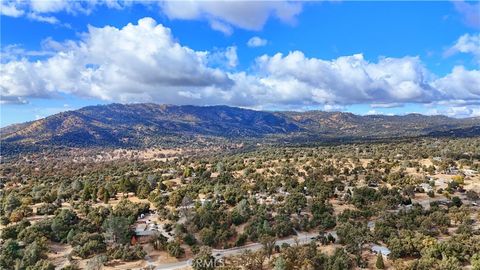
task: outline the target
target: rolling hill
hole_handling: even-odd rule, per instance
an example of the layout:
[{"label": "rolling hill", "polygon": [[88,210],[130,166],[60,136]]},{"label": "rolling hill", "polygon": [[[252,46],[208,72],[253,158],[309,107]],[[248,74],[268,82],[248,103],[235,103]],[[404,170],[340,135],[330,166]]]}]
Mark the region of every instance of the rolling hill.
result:
[{"label": "rolling hill", "polygon": [[411,114],[403,116],[391,116],[377,115],[361,116],[350,113],[314,111],[300,112],[274,112],[260,111],[224,106],[181,106],[144,103],[146,104],[115,104],[84,107],[78,110],[59,113],[39,120],[10,126],[0,129],[2,149],[3,153],[15,152],[34,147],[68,146],[75,147],[140,147],[160,144],[168,137],[170,141],[186,137],[190,140],[200,137],[207,138],[222,138],[232,140],[255,140],[274,141],[287,138],[302,141],[318,141],[336,138],[350,138],[354,139],[371,138],[382,138],[426,136],[472,136],[479,135],[480,118],[455,119],[444,116],[426,116],[418,114]]}]

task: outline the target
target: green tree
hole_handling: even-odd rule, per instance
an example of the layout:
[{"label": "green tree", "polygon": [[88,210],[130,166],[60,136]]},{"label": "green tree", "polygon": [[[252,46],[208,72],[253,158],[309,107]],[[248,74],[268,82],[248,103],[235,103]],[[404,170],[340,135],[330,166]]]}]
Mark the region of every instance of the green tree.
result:
[{"label": "green tree", "polygon": [[75,212],[69,209],[59,209],[56,214],[52,221],[51,227],[53,236],[55,240],[65,242],[68,234],[72,227],[74,225],[78,223],[79,219]]},{"label": "green tree", "polygon": [[45,259],[43,259],[38,261],[33,265],[27,267],[26,270],[54,270],[55,268],[55,267],[52,263]]},{"label": "green tree", "polygon": [[108,204],[110,198],[110,194],[108,190],[108,189],[105,188],[103,194],[103,202],[106,204]]},{"label": "green tree", "polygon": [[269,259],[272,254],[274,250],[275,246],[275,238],[271,236],[267,235],[265,235],[261,237],[260,241],[263,247],[263,250],[268,257]]},{"label": "green tree", "polygon": [[9,239],[5,241],[1,247],[0,252],[0,268],[3,269],[11,269],[17,259],[18,259],[22,258],[21,249],[18,243],[14,240]]},{"label": "green tree", "polygon": [[155,250],[165,250],[168,240],[164,235],[160,233],[157,233],[152,237],[151,242]]},{"label": "green tree", "polygon": [[380,251],[377,256],[376,263],[375,265],[377,269],[384,269],[385,267],[382,253]]},{"label": "green tree", "polygon": [[84,201],[88,201],[92,199],[92,188],[90,183],[88,183],[84,185],[82,196],[82,200]]},{"label": "green tree", "polygon": [[199,251],[193,259],[192,264],[192,268],[195,270],[211,270],[215,269],[216,263],[215,259],[212,255],[212,252],[210,247],[202,246]]},{"label": "green tree", "polygon": [[471,260],[472,270],[480,270],[480,253],[474,253],[476,254],[472,255]]},{"label": "green tree", "polygon": [[283,256],[278,256],[280,257],[277,257],[274,263],[274,270],[287,270],[287,265],[286,261]]},{"label": "green tree", "polygon": [[180,245],[177,241],[172,241],[174,242],[169,242],[167,245],[167,251],[169,255],[177,258],[181,257],[184,255],[185,251]]},{"label": "green tree", "polygon": [[47,259],[46,255],[47,247],[43,241],[39,240],[35,240],[30,244],[26,247],[23,253],[22,264],[25,266],[31,266],[35,265],[35,263],[42,259]]},{"label": "green tree", "polygon": [[129,219],[125,217],[115,216],[111,215],[106,218],[102,225],[102,227],[105,233],[106,239],[107,239],[116,243],[125,244],[129,242],[131,237],[130,224]]},{"label": "green tree", "polygon": [[11,192],[8,196],[7,195],[3,204],[3,209],[4,213],[8,216],[12,211],[21,206],[21,202],[15,193]]},{"label": "green tree", "polygon": [[205,227],[207,228],[203,228],[199,233],[200,239],[204,245],[212,246],[216,242],[215,235],[215,230],[214,232],[211,228]]}]

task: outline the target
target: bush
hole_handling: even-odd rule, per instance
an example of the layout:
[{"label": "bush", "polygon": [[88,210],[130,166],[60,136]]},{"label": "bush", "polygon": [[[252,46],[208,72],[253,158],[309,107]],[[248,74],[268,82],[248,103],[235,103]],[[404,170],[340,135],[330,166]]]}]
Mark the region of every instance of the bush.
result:
[{"label": "bush", "polygon": [[169,242],[167,245],[167,250],[170,256],[178,258],[183,256],[185,252],[185,251],[180,245],[178,242],[174,241],[175,242]]},{"label": "bush", "polygon": [[26,270],[54,270],[55,268],[55,266],[50,262],[46,260],[39,260],[35,265],[26,267]]},{"label": "bush", "polygon": [[192,246],[196,244],[197,242],[197,241],[194,235],[190,234],[186,234],[184,238],[183,239],[183,240],[187,245]]},{"label": "bush", "polygon": [[108,250],[107,255],[109,260],[113,260],[118,259],[125,261],[130,261],[142,259],[146,256],[146,253],[141,246],[135,246],[133,247],[129,245],[120,245]]},{"label": "bush", "polygon": [[50,203],[46,203],[37,208],[37,215],[50,215],[54,214],[54,213],[58,208],[59,207],[55,204]]}]

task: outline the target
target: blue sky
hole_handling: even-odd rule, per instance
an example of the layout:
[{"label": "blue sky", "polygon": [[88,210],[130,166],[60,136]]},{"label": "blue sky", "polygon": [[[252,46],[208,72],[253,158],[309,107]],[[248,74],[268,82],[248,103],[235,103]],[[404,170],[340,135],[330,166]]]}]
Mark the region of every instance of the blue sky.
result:
[{"label": "blue sky", "polygon": [[69,2],[57,0],[51,1],[2,2],[1,28],[2,74],[0,89],[2,93],[1,126],[38,119],[58,112],[96,104],[142,102],[205,105],[223,104],[264,110],[306,110],[311,109],[348,111],[360,114],[403,114],[415,112],[427,114],[443,114],[455,117],[480,116],[480,41],[479,2],[379,2],[346,1],[324,2],[147,2],[140,3],[116,2]]}]

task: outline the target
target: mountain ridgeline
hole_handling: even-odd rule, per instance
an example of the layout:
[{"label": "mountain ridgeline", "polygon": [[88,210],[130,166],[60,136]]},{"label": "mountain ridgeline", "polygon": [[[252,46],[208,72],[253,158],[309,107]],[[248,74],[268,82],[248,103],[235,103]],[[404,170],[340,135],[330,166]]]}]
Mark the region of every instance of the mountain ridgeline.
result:
[{"label": "mountain ridgeline", "polygon": [[360,116],[349,113],[316,111],[298,112],[276,112],[258,111],[225,106],[189,106],[162,105],[150,104],[115,104],[84,107],[78,110],[59,113],[39,120],[5,127],[0,130],[3,153],[16,152],[33,147],[67,146],[72,147],[143,147],[175,142],[209,138],[233,140],[253,140],[275,142],[286,141],[313,142],[336,139],[353,139],[357,140],[425,136],[480,136],[480,118],[455,119],[444,116],[426,116],[418,114],[411,114],[403,116],[390,116],[378,115]]}]

